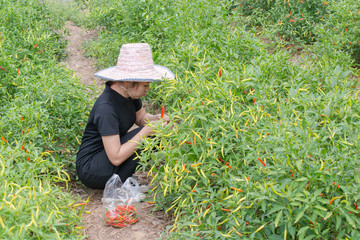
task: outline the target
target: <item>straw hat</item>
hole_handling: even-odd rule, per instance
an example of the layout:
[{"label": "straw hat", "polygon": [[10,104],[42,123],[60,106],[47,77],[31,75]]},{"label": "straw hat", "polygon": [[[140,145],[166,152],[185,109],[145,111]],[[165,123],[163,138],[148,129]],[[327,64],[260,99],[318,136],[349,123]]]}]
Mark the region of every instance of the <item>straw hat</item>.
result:
[{"label": "straw hat", "polygon": [[95,76],[109,81],[126,81],[149,82],[160,81],[162,78],[173,79],[176,77],[168,68],[158,65],[154,65],[151,50],[149,44],[145,43],[131,43],[129,44],[123,44],[121,47],[120,52],[116,66],[105,69],[100,71],[95,74]]}]

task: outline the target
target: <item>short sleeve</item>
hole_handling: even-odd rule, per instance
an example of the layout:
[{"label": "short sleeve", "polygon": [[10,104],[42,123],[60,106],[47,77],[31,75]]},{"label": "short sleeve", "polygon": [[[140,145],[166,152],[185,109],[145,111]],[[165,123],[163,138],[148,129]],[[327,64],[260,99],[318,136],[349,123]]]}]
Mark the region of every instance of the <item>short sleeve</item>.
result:
[{"label": "short sleeve", "polygon": [[142,107],[142,103],[141,99],[134,99],[133,101],[135,108],[136,112],[140,110]]},{"label": "short sleeve", "polygon": [[120,134],[119,133],[119,120],[118,115],[117,115],[115,110],[112,105],[108,104],[102,104],[97,106],[94,113],[94,123],[98,130],[101,136],[116,135]]}]

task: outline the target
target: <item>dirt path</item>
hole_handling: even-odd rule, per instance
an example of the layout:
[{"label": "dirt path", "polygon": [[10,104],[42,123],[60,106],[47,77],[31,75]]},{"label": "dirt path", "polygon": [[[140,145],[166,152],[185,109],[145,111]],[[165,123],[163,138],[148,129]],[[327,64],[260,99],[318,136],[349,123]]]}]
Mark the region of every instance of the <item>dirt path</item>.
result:
[{"label": "dirt path", "polygon": [[[80,196],[83,201],[89,200],[82,215],[83,230],[87,240],[105,240],[109,239],[130,240],[154,240],[160,238],[161,234],[170,222],[163,212],[152,212],[153,206],[146,201],[137,204],[136,207],[139,217],[139,221],[133,225],[125,228],[116,228],[104,226],[104,212],[101,200],[103,191],[88,189],[81,185],[74,183],[71,188],[73,193]],[[69,30],[69,36],[67,36],[69,43],[67,48],[69,55],[65,61],[68,67],[75,71],[76,75],[80,77],[83,84],[93,84],[95,79],[99,88],[103,88],[102,83],[92,75],[97,71],[94,65],[95,61],[84,56],[82,47],[84,40],[90,40],[97,36],[96,31],[86,31],[68,21],[65,27]],[[140,185],[148,185],[150,180],[146,178],[146,173],[136,173]]]}]

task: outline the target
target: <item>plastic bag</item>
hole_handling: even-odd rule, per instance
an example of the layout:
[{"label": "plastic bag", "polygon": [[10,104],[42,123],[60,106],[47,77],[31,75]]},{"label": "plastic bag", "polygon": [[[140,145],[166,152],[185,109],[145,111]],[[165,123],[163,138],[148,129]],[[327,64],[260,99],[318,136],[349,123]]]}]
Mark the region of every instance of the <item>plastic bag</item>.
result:
[{"label": "plastic bag", "polygon": [[113,174],[113,175],[107,182],[104,189],[102,201],[105,208],[109,210],[114,210],[117,205],[129,205],[140,201],[142,196],[140,190],[139,184],[135,179],[130,177],[126,180],[124,184],[122,182],[120,178],[117,174]]},{"label": "plastic bag", "polygon": [[117,174],[113,174],[113,175],[107,182],[103,194],[102,202],[104,207],[106,211],[105,216],[105,224],[110,225],[116,227],[124,227],[128,225],[132,224],[138,221],[137,212],[133,204],[139,202],[140,202],[142,196],[138,182],[133,178],[129,177],[123,184],[120,178]]}]

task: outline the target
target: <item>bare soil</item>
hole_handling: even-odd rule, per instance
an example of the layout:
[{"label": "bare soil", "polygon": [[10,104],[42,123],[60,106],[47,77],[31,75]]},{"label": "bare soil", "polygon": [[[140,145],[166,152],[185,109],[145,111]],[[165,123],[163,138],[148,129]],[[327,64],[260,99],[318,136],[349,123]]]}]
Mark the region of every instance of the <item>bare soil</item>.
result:
[{"label": "bare soil", "polygon": [[[145,201],[136,204],[135,206],[138,212],[139,222],[124,228],[115,228],[104,225],[104,209],[101,201],[103,190],[96,190],[90,189],[78,183],[73,183],[70,190],[73,194],[79,196],[83,202],[89,200],[84,207],[84,212],[82,216],[83,231],[87,240],[105,240],[109,239],[130,240],[152,240],[159,239],[162,233],[170,223],[171,219],[161,211],[153,211],[153,205]],[[94,80],[99,88],[103,88],[103,84],[99,79],[95,79],[94,74],[97,70],[94,66],[95,62],[93,59],[85,57],[83,46],[84,40],[88,41],[96,37],[97,31],[87,31],[77,26],[71,22],[67,22],[66,27],[69,31],[69,35],[66,37],[69,42],[67,47],[68,57],[65,62],[70,69],[74,70],[76,75],[80,77],[82,84],[93,84]],[[134,174],[138,179],[139,184],[149,186],[150,180],[146,176],[146,172],[138,172]],[[150,193],[146,193],[147,197],[150,198]]]}]

